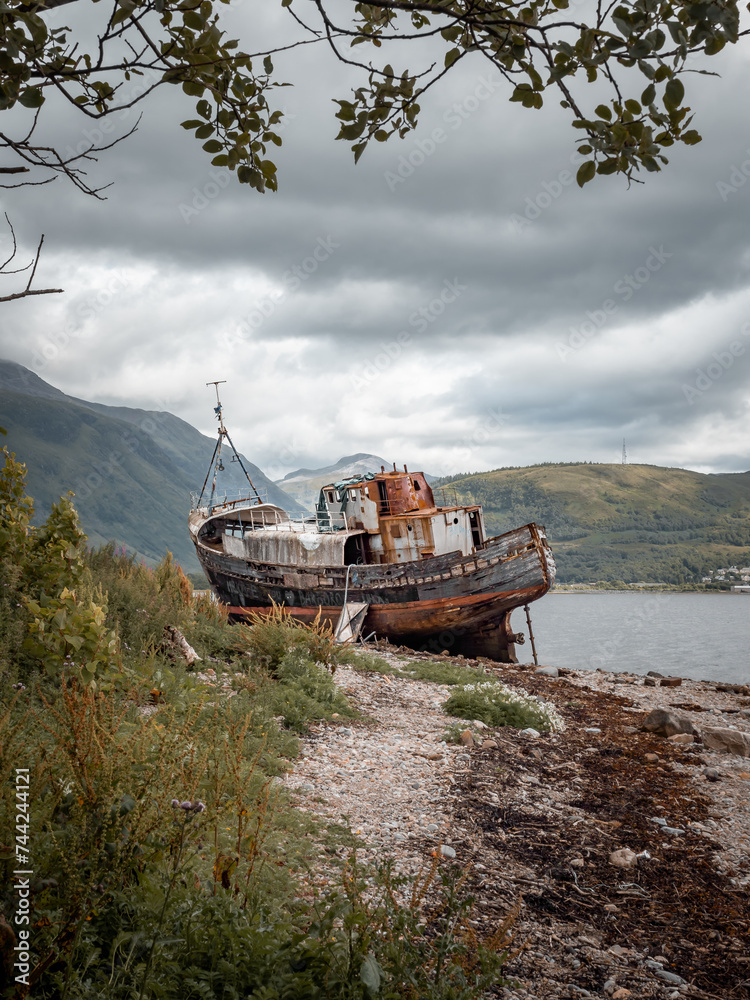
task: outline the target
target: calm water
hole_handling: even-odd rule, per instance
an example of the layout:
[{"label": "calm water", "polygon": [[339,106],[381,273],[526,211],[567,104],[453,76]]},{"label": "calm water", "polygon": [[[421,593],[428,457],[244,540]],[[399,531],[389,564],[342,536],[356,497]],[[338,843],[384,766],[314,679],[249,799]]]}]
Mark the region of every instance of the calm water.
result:
[{"label": "calm water", "polygon": [[[750,683],[750,595],[647,593],[553,593],[530,605],[539,663],[577,669],[628,670],[639,673],[655,670],[662,673],[698,679],[711,679],[734,683]],[[519,608],[512,614],[512,628],[527,635],[526,644],[517,648],[521,661],[531,662],[532,656],[524,610]]]}]

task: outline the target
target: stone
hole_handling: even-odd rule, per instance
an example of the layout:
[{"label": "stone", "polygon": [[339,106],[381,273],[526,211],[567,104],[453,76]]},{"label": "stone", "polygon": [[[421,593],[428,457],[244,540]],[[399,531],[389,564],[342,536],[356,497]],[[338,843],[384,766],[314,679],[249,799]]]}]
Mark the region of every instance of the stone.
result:
[{"label": "stone", "polygon": [[572,866],[577,867],[582,867],[585,863],[583,858],[574,858],[568,863]]},{"label": "stone", "polygon": [[692,744],[694,741],[694,736],[688,733],[677,733],[667,738],[671,742],[678,744]]},{"label": "stone", "polygon": [[657,678],[663,678],[661,677],[665,676],[658,672],[654,671],[648,671],[647,674],[648,677]]},{"label": "stone", "polygon": [[653,763],[658,762],[660,758],[657,754],[651,753],[646,753],[643,758],[648,762]]},{"label": "stone", "polygon": [[673,836],[681,836],[685,834],[685,830],[680,828],[675,828],[668,826],[662,827],[662,832],[668,835]]},{"label": "stone", "polygon": [[497,748],[498,746],[497,742],[492,739],[488,739],[483,741],[482,746],[483,749],[490,749]]},{"label": "stone", "polygon": [[750,734],[731,729],[709,727],[701,730],[701,735],[704,746],[709,749],[745,757],[750,757]]},{"label": "stone", "polygon": [[659,686],[664,687],[674,687],[681,686],[682,682],[682,678],[676,677],[662,677],[659,682]]},{"label": "stone", "polygon": [[628,997],[632,995],[630,991],[623,987],[619,987],[621,988],[616,989],[612,995],[612,1000],[624,1000]]},{"label": "stone", "polygon": [[677,985],[683,985],[686,981],[679,976],[662,969],[654,969],[654,975],[661,980],[667,983]]},{"label": "stone", "polygon": [[448,845],[441,845],[440,850],[441,855],[447,858],[452,859],[456,857],[456,852],[453,848]]},{"label": "stone", "polygon": [[656,708],[647,714],[641,725],[641,728],[656,735],[667,737],[680,733],[695,734],[696,730],[690,720],[666,709]]},{"label": "stone", "polygon": [[666,820],[662,817],[651,817],[649,821],[662,827],[666,827],[668,825]]},{"label": "stone", "polygon": [[540,666],[535,669],[534,673],[537,675],[552,677],[558,677],[559,673],[558,668],[553,666]]},{"label": "stone", "polygon": [[603,908],[607,912],[612,913],[616,913],[620,912],[620,908],[615,904],[611,903],[606,903]]},{"label": "stone", "polygon": [[606,995],[611,996],[617,987],[616,981],[614,979],[610,979],[604,982],[603,987],[602,987]]},{"label": "stone", "polygon": [[461,732],[460,737],[461,742],[464,746],[469,747],[473,747],[475,744],[473,736],[470,730],[467,729]]},{"label": "stone", "polygon": [[620,868],[631,868],[637,866],[637,855],[630,848],[622,848],[611,853],[608,859],[609,863]]},{"label": "stone", "polygon": [[532,728],[528,728],[520,731],[520,735],[524,735],[533,738],[538,738],[540,735],[539,731]]},{"label": "stone", "polygon": [[655,679],[650,677],[644,677],[644,686],[651,687],[656,687],[657,683]]}]

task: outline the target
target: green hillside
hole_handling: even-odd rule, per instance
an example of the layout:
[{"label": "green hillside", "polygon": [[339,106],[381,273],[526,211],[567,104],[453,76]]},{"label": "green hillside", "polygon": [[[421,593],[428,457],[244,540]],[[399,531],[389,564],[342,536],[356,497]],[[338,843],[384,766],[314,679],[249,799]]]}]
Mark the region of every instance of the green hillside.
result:
[{"label": "green hillside", "polygon": [[532,520],[546,525],[558,566],[558,582],[616,581],[685,583],[697,581],[710,570],[729,565],[750,566],[750,473],[707,475],[679,469],[643,465],[549,464],[525,468],[505,469],[445,479],[462,501],[482,503],[488,532],[495,535]]},{"label": "green hillside", "polygon": [[[51,503],[70,490],[76,494],[75,503],[92,546],[113,540],[148,560],[160,560],[169,549],[189,573],[200,569],[186,526],[191,491],[201,489],[215,442],[172,414],[96,404],[70,398],[18,364],[0,362],[0,425],[9,432],[0,441],[28,466],[27,489],[36,502],[39,520],[45,517]],[[244,460],[256,487],[289,511],[300,509],[295,501],[271,482],[257,467]],[[245,482],[237,465],[227,461],[221,488],[232,492]]]}]

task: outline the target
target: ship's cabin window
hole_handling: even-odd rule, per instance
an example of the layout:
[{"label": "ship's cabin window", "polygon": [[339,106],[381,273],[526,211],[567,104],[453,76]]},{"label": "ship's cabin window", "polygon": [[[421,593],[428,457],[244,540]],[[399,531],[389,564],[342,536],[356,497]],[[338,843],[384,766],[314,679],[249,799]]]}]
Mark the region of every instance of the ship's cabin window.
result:
[{"label": "ship's cabin window", "polygon": [[328,491],[327,495],[328,501],[329,503],[333,504],[335,501],[335,496],[333,491]]},{"label": "ship's cabin window", "polygon": [[414,482],[414,489],[417,491],[421,490],[421,484],[419,480],[416,479],[412,482]]},{"label": "ship's cabin window", "polygon": [[349,496],[351,501],[356,501],[357,497],[357,491],[354,489],[350,489],[349,492]]}]

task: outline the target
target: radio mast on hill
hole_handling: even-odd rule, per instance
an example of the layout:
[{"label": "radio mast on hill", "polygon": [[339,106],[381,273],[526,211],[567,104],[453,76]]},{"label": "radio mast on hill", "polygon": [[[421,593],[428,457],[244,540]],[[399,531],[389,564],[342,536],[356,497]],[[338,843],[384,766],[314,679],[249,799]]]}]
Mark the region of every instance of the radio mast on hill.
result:
[{"label": "radio mast on hill", "polygon": [[626,443],[623,437],[622,454],[622,463],[623,465],[627,464],[627,458]]}]

